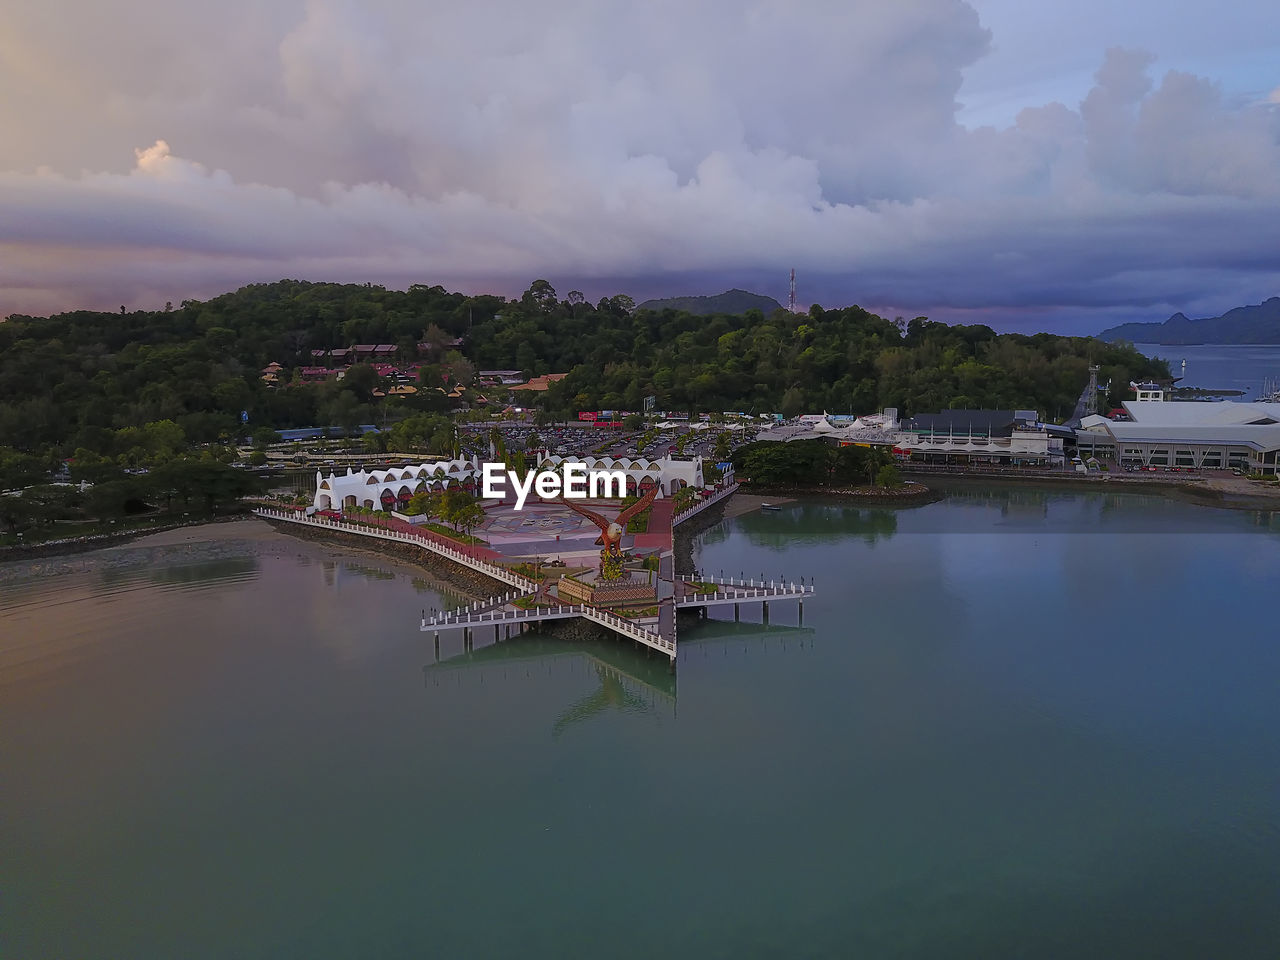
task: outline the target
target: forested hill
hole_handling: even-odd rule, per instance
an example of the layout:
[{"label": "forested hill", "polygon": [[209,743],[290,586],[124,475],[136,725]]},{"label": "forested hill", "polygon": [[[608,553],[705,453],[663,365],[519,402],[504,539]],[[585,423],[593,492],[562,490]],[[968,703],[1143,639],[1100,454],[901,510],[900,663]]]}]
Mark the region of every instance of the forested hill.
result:
[{"label": "forested hill", "polygon": [[1099,334],[1100,339],[1111,341],[1123,340],[1133,343],[1151,343],[1167,345],[1207,344],[1280,344],[1280,297],[1273,297],[1260,304],[1237,307],[1217,317],[1190,319],[1180,312],[1176,313],[1163,323],[1128,323],[1108,329]]},{"label": "forested hill", "polygon": [[[704,317],[677,310],[638,311],[625,295],[589,302],[576,290],[562,296],[540,279],[519,298],[471,297],[424,285],[400,292],[375,286],[284,281],[250,286],[205,302],[186,302],[167,310],[126,313],[73,312],[48,318],[12,317],[0,326],[0,446],[67,457],[80,448],[118,457],[145,445],[137,431],[161,422],[166,444],[221,441],[239,435],[239,411],[249,412],[251,428],[389,423],[413,414],[440,414],[460,402],[477,403],[476,389],[449,400],[435,387],[469,387],[480,369],[519,369],[530,375],[568,373],[534,401],[558,417],[594,409],[640,410],[647,395],[657,396],[659,410],[866,413],[891,405],[909,414],[949,407],[1036,408],[1052,419],[1069,416],[1094,361],[1118,390],[1131,379],[1161,374],[1163,367],[1128,348],[1082,337],[998,335],[985,326],[948,326],[921,318],[899,324],[854,307],[794,315],[782,310]],[[359,364],[341,381],[306,382],[300,368],[319,362],[311,353],[356,344],[392,345],[401,370],[413,370],[420,388],[414,396],[387,396],[371,364]],[[275,386],[262,381],[263,369],[273,362],[282,366]],[[503,394],[489,391],[491,401],[500,406]]]},{"label": "forested hill", "polygon": [[721,313],[735,315],[754,309],[766,314],[782,308],[779,302],[770,297],[735,288],[715,296],[694,296],[647,300],[638,305],[637,309],[654,311],[673,310],[701,316],[708,316]]}]

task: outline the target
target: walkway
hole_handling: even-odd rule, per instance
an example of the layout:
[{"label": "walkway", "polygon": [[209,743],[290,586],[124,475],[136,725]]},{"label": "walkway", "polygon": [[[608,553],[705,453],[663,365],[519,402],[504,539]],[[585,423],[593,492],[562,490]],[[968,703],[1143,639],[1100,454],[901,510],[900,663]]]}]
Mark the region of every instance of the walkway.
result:
[{"label": "walkway", "polygon": [[[794,599],[801,602],[814,594],[814,587],[810,585],[769,581],[706,578],[698,581],[677,580],[676,605],[681,608],[704,607],[745,602]],[[714,593],[695,593],[690,587],[691,582],[715,585]]]},{"label": "walkway", "polygon": [[452,549],[459,550],[468,556],[495,563],[505,560],[504,555],[483,545],[468,545],[435,532],[395,517],[360,516],[359,523],[366,524],[413,535]]},{"label": "walkway", "polygon": [[527,609],[511,606],[509,600],[502,600],[495,605],[476,603],[473,609],[465,608],[435,617],[422,619],[421,631],[434,631],[437,635],[441,629],[458,628],[470,629],[479,626],[492,626],[498,629],[527,623],[576,618],[582,618],[599,624],[667,655],[674,663],[676,656],[676,642],[674,634],[666,636],[628,619],[586,604],[559,605]]},{"label": "walkway", "polygon": [[302,511],[260,507],[253,510],[254,514],[264,519],[287,522],[314,528],[358,535],[379,540],[405,543],[475,570],[493,579],[526,591],[534,590],[537,585],[533,581],[494,561],[490,558],[497,555],[478,547],[466,547],[432,532],[419,530],[411,524],[396,526],[386,523],[366,525],[331,519],[322,515],[308,516]]},{"label": "walkway", "polygon": [[647,552],[672,549],[672,527],[671,520],[675,501],[665,497],[654,501],[650,509],[650,516],[646,533],[635,534],[632,549]]}]

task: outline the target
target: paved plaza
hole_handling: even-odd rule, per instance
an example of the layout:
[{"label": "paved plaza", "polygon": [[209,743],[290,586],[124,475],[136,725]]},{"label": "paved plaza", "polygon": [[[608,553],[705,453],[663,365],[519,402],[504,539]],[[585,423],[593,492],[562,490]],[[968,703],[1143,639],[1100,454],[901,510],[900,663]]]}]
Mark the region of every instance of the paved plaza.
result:
[{"label": "paved plaza", "polygon": [[[491,550],[508,557],[538,556],[550,557],[580,554],[596,558],[601,548],[595,544],[600,532],[592,522],[560,503],[529,502],[519,512],[509,503],[488,507],[486,521],[473,532],[488,542]],[[581,505],[610,517],[621,509],[619,501],[582,500]],[[624,550],[631,547],[635,537],[626,534],[623,539]]]}]

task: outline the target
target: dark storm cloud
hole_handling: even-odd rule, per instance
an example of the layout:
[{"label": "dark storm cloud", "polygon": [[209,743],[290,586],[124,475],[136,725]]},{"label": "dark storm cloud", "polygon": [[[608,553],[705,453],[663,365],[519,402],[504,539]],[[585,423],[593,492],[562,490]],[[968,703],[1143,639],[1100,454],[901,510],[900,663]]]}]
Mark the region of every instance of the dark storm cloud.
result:
[{"label": "dark storm cloud", "polygon": [[431,8],[400,2],[259,5],[237,0],[219,7],[54,1],[16,14],[0,46],[0,84],[30,93],[0,106],[8,138],[0,157],[1,312],[183,299],[281,275],[403,284],[422,281],[515,293],[537,275],[597,293],[707,293],[739,280],[784,297],[783,277],[795,265],[810,300],[1016,324],[1017,312],[1090,328],[1097,318],[1218,309],[1280,291],[1280,107],[1266,99],[1240,103],[1207,79],[1173,71],[1154,79],[1144,52],[1109,50],[1083,103],[1024,109],[1009,128],[968,130],[954,120],[964,69],[986,55],[991,39],[971,7],[957,0],[841,3],[509,3]]}]

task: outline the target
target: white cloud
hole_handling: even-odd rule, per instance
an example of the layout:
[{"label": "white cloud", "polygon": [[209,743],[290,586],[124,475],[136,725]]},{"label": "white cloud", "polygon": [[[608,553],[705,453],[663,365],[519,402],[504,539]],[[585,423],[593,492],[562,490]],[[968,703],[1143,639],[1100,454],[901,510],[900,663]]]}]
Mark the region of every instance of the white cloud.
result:
[{"label": "white cloud", "polygon": [[[405,284],[420,281],[517,290],[536,275],[647,292],[798,269],[823,301],[892,304],[911,310],[1133,306],[1259,296],[1280,287],[1280,266],[1259,251],[1280,249],[1280,110],[1232,102],[1210,81],[1174,71],[1153,83],[1146,53],[1112,49],[1079,108],[1055,103],[1023,111],[1010,128],[968,130],[954,122],[963,70],[983,56],[991,41],[971,7],[957,0],[713,3],[565,2],[555,11],[522,2],[431,10],[403,2],[282,4],[266,16],[246,0],[231,0],[245,27],[223,38],[206,13],[125,3],[113,12],[113,56],[104,57],[92,24],[55,44],[50,35],[59,18],[28,15],[15,26],[24,57],[0,58],[0,83],[25,85],[60,68],[70,77],[42,103],[0,108],[16,145],[0,154],[0,196],[0,311],[182,298],[285,275]],[[78,70],[101,74],[72,92]]]}]

